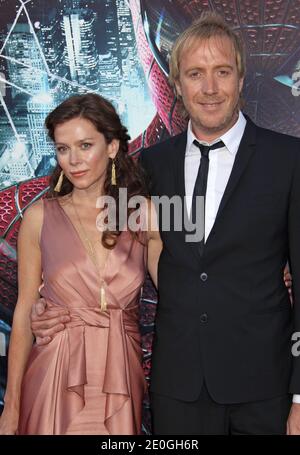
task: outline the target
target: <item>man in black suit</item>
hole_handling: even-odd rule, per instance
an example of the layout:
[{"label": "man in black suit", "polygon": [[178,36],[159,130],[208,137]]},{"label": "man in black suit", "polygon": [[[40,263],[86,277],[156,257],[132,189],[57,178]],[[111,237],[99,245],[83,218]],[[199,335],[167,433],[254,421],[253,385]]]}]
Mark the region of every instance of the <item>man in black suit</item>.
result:
[{"label": "man in black suit", "polygon": [[[245,66],[243,48],[237,36],[219,16],[209,13],[189,27],[175,42],[170,61],[170,80],[190,117],[187,131],[142,152],[141,161],[149,179],[152,195],[186,198],[184,211],[194,218],[196,196],[204,196],[204,239],[199,242],[187,242],[187,231],[174,229],[174,219],[170,231],[161,230],[163,249],[159,262],[158,279],[159,300],[153,349],[151,392],[154,434],[300,434],[300,359],[292,353],[292,333],[300,330],[300,143],[298,139],[259,128],[240,111],[240,96],[244,80]],[[282,276],[287,260],[292,268],[294,295],[293,309]]]}]

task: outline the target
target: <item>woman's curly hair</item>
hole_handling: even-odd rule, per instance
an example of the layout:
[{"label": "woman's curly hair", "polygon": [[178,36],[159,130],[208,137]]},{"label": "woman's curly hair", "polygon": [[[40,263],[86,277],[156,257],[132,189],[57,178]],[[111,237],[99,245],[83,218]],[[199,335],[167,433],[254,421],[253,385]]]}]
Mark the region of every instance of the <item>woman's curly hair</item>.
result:
[{"label": "woman's curly hair", "polygon": [[[126,188],[128,201],[131,197],[138,195],[148,197],[144,176],[138,162],[133,160],[128,153],[128,142],[130,138],[128,134],[127,128],[123,126],[119,117],[114,107],[108,100],[97,94],[89,93],[90,94],[76,95],[65,100],[51,112],[48,115],[45,122],[49,137],[54,141],[55,128],[67,121],[76,118],[83,118],[88,120],[94,125],[98,132],[103,134],[107,144],[111,143],[113,139],[119,140],[119,150],[114,160],[115,166],[117,185],[111,185],[112,165],[113,160],[109,159],[104,186],[104,195],[113,197],[116,202],[116,210],[117,230],[113,231],[107,230],[103,231],[102,242],[103,246],[110,249],[114,247],[121,232],[119,224],[119,188]],[[54,190],[62,170],[58,162],[50,178],[50,188],[47,195],[49,199],[57,196],[57,194]],[[63,196],[71,193],[73,189],[73,185],[64,175],[61,189],[59,196]],[[127,208],[127,218],[134,209]],[[131,232],[134,237],[138,237],[137,233]]]}]

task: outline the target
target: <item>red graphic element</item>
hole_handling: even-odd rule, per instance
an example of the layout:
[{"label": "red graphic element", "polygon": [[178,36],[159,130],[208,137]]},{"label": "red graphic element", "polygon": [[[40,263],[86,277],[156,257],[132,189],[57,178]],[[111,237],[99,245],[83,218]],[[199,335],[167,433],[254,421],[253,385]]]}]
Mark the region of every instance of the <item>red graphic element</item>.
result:
[{"label": "red graphic element", "polygon": [[0,236],[1,240],[0,261],[0,286],[1,304],[5,307],[12,313],[17,300],[17,255],[16,250],[17,240],[17,236],[23,211],[36,200],[43,196],[48,184],[48,177],[44,177],[35,179],[18,184],[5,189],[0,192]]}]

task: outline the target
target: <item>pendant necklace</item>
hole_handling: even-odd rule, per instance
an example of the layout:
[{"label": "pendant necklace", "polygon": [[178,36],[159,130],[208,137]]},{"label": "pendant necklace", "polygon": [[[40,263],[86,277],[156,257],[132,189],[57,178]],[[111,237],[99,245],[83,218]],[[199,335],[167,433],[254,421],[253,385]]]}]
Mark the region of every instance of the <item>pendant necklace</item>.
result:
[{"label": "pendant necklace", "polygon": [[[92,242],[87,235],[80,217],[73,200],[73,194],[71,197],[71,201],[74,211],[76,217],[79,223],[83,236],[85,242],[87,246],[88,252],[88,253],[98,272],[100,276],[101,283],[99,299],[100,309],[101,313],[107,311],[107,305],[104,285],[105,283],[103,278],[101,277],[99,264],[94,247]],[[99,243],[99,240],[97,240],[97,241],[93,243]],[[104,267],[103,269],[105,269],[106,263]]]}]

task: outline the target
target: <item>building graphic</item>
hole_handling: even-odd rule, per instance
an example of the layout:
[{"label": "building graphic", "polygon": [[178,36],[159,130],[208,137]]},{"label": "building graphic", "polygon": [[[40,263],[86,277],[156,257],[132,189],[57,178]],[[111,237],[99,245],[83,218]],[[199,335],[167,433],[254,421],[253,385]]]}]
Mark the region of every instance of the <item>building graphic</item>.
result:
[{"label": "building graphic", "polygon": [[[0,98],[0,150],[2,150],[0,176],[0,189],[35,176],[48,175],[55,163],[54,150],[45,133],[43,124],[47,113],[67,97],[77,93],[95,92],[106,97],[114,104],[133,139],[142,134],[156,114],[146,79],[138,54],[132,18],[128,2],[124,0],[106,0],[102,2],[73,0],[53,0],[47,5],[40,0],[24,1],[18,0],[14,8],[9,0],[3,0],[0,5],[1,13],[5,10],[9,17],[0,14],[0,81],[5,89],[5,97]],[[10,160],[16,145],[24,151],[24,159],[31,164],[22,166],[12,165],[4,160]]]},{"label": "building graphic", "polygon": [[82,9],[76,9],[63,16],[62,25],[63,35],[65,39],[66,51],[66,63],[69,67],[71,79],[89,88],[93,91],[97,92],[99,88],[99,81],[98,77],[99,71],[99,64],[96,46],[96,36],[95,36],[97,17],[96,13],[87,11]]}]

